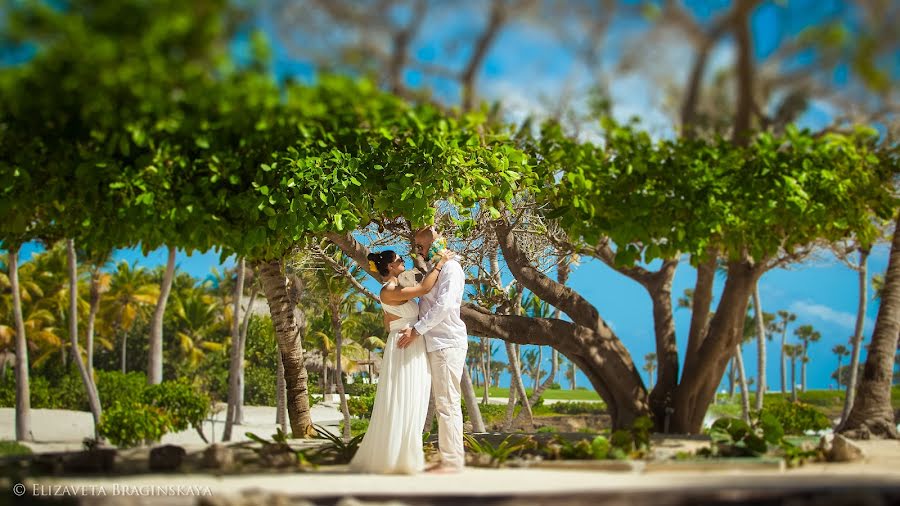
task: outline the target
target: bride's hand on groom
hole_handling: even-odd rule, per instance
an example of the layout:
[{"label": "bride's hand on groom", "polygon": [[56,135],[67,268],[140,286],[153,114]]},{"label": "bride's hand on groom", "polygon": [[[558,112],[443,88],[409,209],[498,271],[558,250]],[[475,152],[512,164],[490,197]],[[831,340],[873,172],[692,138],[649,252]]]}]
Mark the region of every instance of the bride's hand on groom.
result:
[{"label": "bride's hand on groom", "polygon": [[400,348],[405,348],[410,345],[413,341],[419,337],[418,331],[417,333],[414,328],[407,328],[399,331],[398,335],[397,346]]},{"label": "bride's hand on groom", "polygon": [[436,265],[437,268],[442,268],[445,263],[450,260],[456,258],[456,253],[449,249],[445,249],[440,253],[441,258]]}]

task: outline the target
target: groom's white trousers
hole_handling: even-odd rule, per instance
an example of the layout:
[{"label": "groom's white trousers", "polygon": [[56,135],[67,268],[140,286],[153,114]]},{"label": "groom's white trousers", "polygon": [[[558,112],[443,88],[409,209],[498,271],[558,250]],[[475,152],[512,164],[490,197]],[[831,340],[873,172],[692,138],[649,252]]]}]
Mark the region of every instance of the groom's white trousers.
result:
[{"label": "groom's white trousers", "polygon": [[460,385],[467,352],[466,348],[445,348],[428,353],[432,378],[432,386],[435,402],[435,413],[438,421],[439,435],[439,449],[443,466],[460,469],[465,466],[463,438],[463,419],[461,405],[461,389]]}]

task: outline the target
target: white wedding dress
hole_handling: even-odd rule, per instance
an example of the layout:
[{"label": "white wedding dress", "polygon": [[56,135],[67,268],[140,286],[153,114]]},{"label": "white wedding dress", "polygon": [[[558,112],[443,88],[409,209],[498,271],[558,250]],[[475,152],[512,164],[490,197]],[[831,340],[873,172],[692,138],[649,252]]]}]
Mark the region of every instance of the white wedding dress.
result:
[{"label": "white wedding dress", "polygon": [[398,332],[415,324],[418,319],[418,304],[412,300],[398,306],[383,304],[385,312],[401,317],[390,323],[390,331],[384,350],[382,364],[370,424],[357,452],[349,465],[352,472],[395,474],[399,473],[413,474],[424,470],[423,431],[430,396],[431,379],[424,338],[420,337],[407,347],[402,349],[396,346]]}]

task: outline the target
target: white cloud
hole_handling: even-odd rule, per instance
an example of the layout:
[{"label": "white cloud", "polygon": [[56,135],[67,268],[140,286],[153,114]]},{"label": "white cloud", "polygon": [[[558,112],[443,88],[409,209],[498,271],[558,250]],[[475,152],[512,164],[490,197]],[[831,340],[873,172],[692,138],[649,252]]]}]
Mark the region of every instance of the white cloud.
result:
[{"label": "white cloud", "polygon": [[[856,322],[856,315],[852,313],[836,310],[828,306],[818,304],[808,301],[797,301],[792,303],[789,310],[799,315],[798,321],[803,317],[807,317],[817,319],[821,321],[837,325],[850,331],[854,330]],[[871,327],[873,323],[870,318],[866,318],[865,325],[866,328]]]}]

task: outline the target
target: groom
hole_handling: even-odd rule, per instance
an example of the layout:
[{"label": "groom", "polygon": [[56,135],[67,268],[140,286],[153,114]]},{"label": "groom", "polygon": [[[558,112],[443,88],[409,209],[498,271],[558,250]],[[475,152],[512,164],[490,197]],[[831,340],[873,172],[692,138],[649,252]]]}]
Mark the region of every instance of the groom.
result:
[{"label": "groom", "polygon": [[[419,320],[412,328],[401,331],[398,337],[398,346],[404,348],[424,335],[432,377],[432,386],[439,429],[439,448],[441,456],[441,466],[432,470],[438,472],[459,472],[464,468],[463,423],[460,384],[464,367],[468,343],[466,327],[460,317],[460,312],[465,280],[464,272],[458,261],[451,259],[444,264],[435,287],[419,299]],[[417,231],[415,238],[416,251],[428,261],[433,261],[432,244],[442,238],[434,228],[430,227]]]}]

